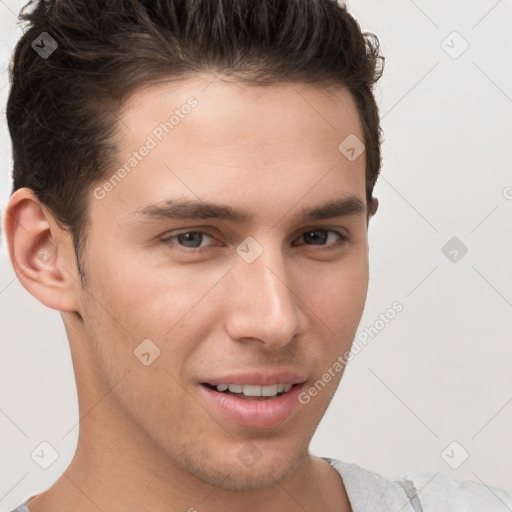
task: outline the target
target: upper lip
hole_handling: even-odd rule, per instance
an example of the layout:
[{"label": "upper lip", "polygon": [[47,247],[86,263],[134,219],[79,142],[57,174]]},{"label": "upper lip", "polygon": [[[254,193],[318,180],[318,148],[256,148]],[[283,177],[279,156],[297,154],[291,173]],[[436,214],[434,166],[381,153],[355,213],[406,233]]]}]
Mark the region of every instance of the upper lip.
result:
[{"label": "upper lip", "polygon": [[265,370],[256,370],[246,371],[243,373],[233,373],[218,377],[213,377],[205,379],[201,382],[204,384],[209,384],[215,386],[221,384],[245,384],[267,386],[277,384],[296,384],[305,382],[306,378],[300,373],[293,370],[282,369],[273,371]]}]

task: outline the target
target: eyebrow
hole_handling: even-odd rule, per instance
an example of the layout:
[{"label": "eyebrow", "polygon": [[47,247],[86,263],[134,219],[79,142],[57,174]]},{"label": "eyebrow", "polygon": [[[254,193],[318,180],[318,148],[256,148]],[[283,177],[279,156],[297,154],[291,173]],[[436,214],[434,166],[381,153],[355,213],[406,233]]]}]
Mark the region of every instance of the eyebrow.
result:
[{"label": "eyebrow", "polygon": [[[160,203],[152,204],[136,210],[135,214],[144,220],[159,219],[219,219],[237,223],[248,223],[252,217],[244,210],[226,205],[194,200],[171,199]],[[362,200],[354,195],[329,201],[316,207],[301,209],[294,217],[295,222],[308,222],[351,215],[360,215],[366,213],[366,207]]]}]

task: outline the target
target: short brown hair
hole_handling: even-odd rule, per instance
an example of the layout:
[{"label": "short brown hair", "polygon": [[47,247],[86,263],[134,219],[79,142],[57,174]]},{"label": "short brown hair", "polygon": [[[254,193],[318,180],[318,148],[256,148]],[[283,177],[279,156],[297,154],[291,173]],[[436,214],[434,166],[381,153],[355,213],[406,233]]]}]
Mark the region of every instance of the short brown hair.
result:
[{"label": "short brown hair", "polygon": [[[179,80],[205,70],[232,76],[238,81],[264,85],[281,82],[303,82],[325,88],[346,86],[355,100],[364,130],[366,150],[366,192],[369,209],[373,213],[373,190],[381,165],[381,131],[378,109],[372,89],[381,75],[384,59],[380,54],[378,39],[372,34],[364,33],[345,7],[332,0],[32,0],[21,10],[20,19],[29,25],[15,47],[10,72],[11,86],[7,106],[7,120],[12,141],[14,190],[23,187],[31,188],[38,199],[50,209],[61,226],[72,233],[77,264],[81,277],[80,253],[84,243],[89,192],[95,183],[107,176],[116,161],[116,116],[124,101],[139,87],[164,80]],[[45,31],[58,43],[58,48],[46,58],[42,58],[32,46]]]}]

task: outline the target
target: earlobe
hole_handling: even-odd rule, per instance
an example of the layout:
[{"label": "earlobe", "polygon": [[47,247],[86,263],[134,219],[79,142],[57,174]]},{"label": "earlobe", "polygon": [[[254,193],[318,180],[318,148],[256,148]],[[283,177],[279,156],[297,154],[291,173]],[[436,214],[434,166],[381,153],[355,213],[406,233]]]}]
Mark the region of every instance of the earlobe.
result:
[{"label": "earlobe", "polygon": [[[75,295],[76,285],[72,276],[76,273],[69,235],[60,228],[51,214],[39,201],[30,189],[23,188],[17,190],[10,198],[5,217],[5,228],[10,258],[17,276],[21,283],[31,294],[48,307],[62,311],[76,311],[77,307]],[[68,272],[62,270],[67,268]]]}]

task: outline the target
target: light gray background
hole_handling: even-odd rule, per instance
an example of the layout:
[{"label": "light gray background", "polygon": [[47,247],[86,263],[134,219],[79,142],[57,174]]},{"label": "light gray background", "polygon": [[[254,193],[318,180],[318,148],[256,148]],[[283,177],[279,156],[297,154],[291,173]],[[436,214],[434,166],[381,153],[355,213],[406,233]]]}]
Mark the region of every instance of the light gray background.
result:
[{"label": "light gray background", "polygon": [[[377,33],[387,60],[385,74],[377,91],[385,134],[383,171],[375,190],[381,209],[370,224],[371,279],[368,299],[359,332],[376,325],[379,316],[398,300],[404,308],[350,362],[338,392],[312,441],[311,452],[357,463],[392,480],[419,471],[441,472],[458,480],[469,479],[512,490],[512,371],[512,272],[512,229],[511,117],[512,107],[512,4],[511,0],[433,1],[389,0],[385,2],[355,0],[348,3],[364,30]],[[43,307],[23,289],[13,274],[3,239],[0,254],[0,512],[8,511],[30,495],[48,488],[71,461],[77,441],[78,408],[70,355],[59,313]],[[3,110],[8,90],[7,60],[18,34],[14,17],[23,3],[12,0],[0,0],[1,56],[0,98]],[[1,132],[0,210],[3,214],[10,192],[10,144],[3,114]],[[31,459],[31,452],[44,440],[60,452],[57,461],[45,471]],[[468,253],[454,263],[440,249],[454,236],[468,247]],[[470,457],[456,469],[451,469],[463,459],[466,451]]]}]

